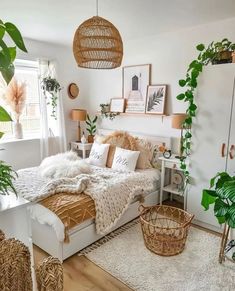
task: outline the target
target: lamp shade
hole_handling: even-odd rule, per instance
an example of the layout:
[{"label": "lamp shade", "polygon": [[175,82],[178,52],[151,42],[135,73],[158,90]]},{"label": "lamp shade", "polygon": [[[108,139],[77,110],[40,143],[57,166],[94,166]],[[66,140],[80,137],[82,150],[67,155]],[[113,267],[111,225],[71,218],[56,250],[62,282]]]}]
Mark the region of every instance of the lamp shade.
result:
[{"label": "lamp shade", "polygon": [[80,109],[72,109],[71,114],[71,119],[75,121],[85,121],[86,119],[87,114],[86,110]]},{"label": "lamp shade", "polygon": [[188,116],[187,114],[181,113],[175,113],[177,114],[173,114],[172,117],[172,128],[178,129],[182,129],[182,126],[185,120]]},{"label": "lamp shade", "polygon": [[94,16],[81,24],[76,30],[73,42],[73,51],[75,59],[79,67],[97,69],[111,69],[119,67],[121,64],[123,56],[123,43],[120,34],[118,30],[112,23],[107,20],[103,18],[98,16]]}]

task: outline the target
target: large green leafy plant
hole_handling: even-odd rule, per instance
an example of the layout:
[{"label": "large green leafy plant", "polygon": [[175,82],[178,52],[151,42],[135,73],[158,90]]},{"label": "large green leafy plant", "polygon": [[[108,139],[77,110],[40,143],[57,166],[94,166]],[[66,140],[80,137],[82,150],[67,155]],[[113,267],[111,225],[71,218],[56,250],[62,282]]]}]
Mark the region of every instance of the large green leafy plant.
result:
[{"label": "large green leafy plant", "polygon": [[195,100],[195,91],[197,87],[198,83],[198,78],[200,74],[203,70],[203,67],[208,65],[210,63],[214,64],[217,60],[220,61],[222,53],[227,51],[231,52],[235,50],[235,43],[233,43],[227,39],[224,39],[220,42],[214,42],[210,43],[206,48],[204,44],[198,44],[196,47],[197,51],[199,51],[197,58],[190,63],[188,68],[184,79],[179,80],[179,85],[185,88],[185,92],[179,94],[176,98],[179,100],[187,103],[187,108],[186,112],[188,116],[183,124],[183,137],[181,146],[181,150],[183,154],[183,158],[181,158],[181,168],[184,172],[185,176],[185,182],[188,183],[189,181],[189,172],[186,164],[185,159],[190,154],[192,137],[191,126],[193,122],[193,118],[196,116],[197,106]]},{"label": "large green leafy plant", "polygon": [[222,172],[213,177],[210,181],[210,189],[204,189],[203,192],[201,204],[207,211],[212,203],[214,206],[214,214],[217,218],[217,219],[220,224],[227,223],[231,228],[235,228],[235,176],[230,176],[227,172]]},{"label": "large green leafy plant", "polygon": [[[3,77],[8,85],[14,75],[15,68],[14,67],[14,61],[16,57],[16,52],[17,46],[21,51],[27,52],[23,39],[20,32],[17,27],[13,24],[9,22],[4,23],[1,19],[0,22],[0,71]],[[0,194],[4,195],[9,194],[9,189],[11,189],[15,194],[16,192],[12,182],[14,179],[16,174],[12,168],[12,167],[8,165],[4,162],[0,160]],[[3,107],[0,106],[0,122],[12,121],[10,116]],[[14,45],[12,46],[8,46],[4,39],[6,35],[13,41]],[[4,133],[0,131],[0,139]]]}]

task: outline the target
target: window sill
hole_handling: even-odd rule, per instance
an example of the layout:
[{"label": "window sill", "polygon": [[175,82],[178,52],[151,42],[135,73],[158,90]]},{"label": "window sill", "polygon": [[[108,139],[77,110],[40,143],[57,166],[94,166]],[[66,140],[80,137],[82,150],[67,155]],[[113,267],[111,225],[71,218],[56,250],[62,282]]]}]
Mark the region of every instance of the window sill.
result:
[{"label": "window sill", "polygon": [[20,142],[24,142],[36,140],[40,140],[40,137],[36,136],[34,137],[25,137],[22,139],[11,138],[1,139],[0,142],[1,145],[11,143]]}]

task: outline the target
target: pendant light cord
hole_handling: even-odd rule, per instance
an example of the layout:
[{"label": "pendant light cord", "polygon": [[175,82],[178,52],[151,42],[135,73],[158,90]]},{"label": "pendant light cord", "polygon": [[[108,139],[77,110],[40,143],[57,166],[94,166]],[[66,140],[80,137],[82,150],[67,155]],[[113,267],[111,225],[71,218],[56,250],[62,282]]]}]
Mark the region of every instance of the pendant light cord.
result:
[{"label": "pendant light cord", "polygon": [[96,16],[98,16],[98,0],[96,0]]}]

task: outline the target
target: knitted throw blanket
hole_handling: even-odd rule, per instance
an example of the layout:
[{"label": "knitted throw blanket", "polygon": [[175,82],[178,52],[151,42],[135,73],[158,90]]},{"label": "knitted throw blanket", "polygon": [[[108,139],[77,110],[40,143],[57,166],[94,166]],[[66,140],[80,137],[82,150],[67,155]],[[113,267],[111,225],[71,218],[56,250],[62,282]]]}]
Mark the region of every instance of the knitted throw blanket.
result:
[{"label": "knitted throw blanket", "polygon": [[15,182],[15,186],[18,194],[28,200],[37,202],[45,198],[62,192],[77,195],[82,192],[88,195],[94,200],[96,211],[96,230],[98,234],[106,234],[113,228],[127,209],[134,197],[142,193],[149,193],[155,190],[157,177],[154,178],[153,175],[148,176],[147,173],[131,172],[120,172],[105,168],[92,167],[92,174],[81,174],[74,178],[62,178],[54,180],[45,180],[40,176],[37,168],[29,168],[18,171],[19,178]]}]

